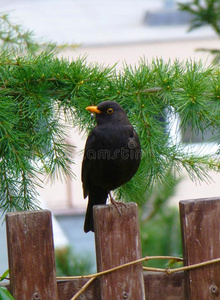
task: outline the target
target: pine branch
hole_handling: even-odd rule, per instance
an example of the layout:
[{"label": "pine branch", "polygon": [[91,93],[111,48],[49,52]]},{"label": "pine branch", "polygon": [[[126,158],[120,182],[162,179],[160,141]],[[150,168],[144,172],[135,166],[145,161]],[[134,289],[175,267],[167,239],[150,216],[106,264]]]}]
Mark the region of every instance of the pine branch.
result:
[{"label": "pine branch", "polygon": [[[188,31],[191,31],[199,28],[205,26],[210,26],[217,34],[220,38],[220,1],[218,0],[193,0],[193,1],[185,3],[178,3],[179,9],[186,12],[190,13],[192,17]],[[219,50],[213,49],[209,49],[208,51],[212,54],[214,55],[213,64],[218,65],[219,65],[220,57]],[[204,51],[204,48],[203,50],[199,49],[196,50],[200,51]]]},{"label": "pine branch", "polygon": [[134,200],[146,199],[147,192],[151,190],[156,182],[164,185],[167,179],[167,170],[171,168],[172,172],[181,172],[184,168],[193,179],[206,180],[209,170],[219,170],[219,161],[209,156],[202,156],[185,152],[181,145],[173,145],[168,124],[167,113],[172,116],[178,113],[180,120],[180,130],[184,130],[191,123],[193,132],[204,132],[209,129],[214,129],[220,133],[219,101],[220,97],[220,71],[216,68],[204,68],[201,63],[188,62],[184,64],[177,61],[165,63],[161,60],[156,60],[149,64],[142,60],[135,68],[125,65],[121,72],[117,73],[115,67],[109,68],[87,63],[85,57],[72,62],[64,59],[58,59],[53,53],[47,52],[42,53],[38,56],[27,55],[14,57],[10,52],[4,51],[0,57],[0,174],[1,184],[0,189],[1,209],[8,210],[33,208],[36,196],[36,187],[39,182],[37,176],[43,172],[51,177],[58,176],[71,176],[70,165],[74,163],[73,150],[66,141],[70,127],[76,127],[80,130],[89,131],[95,122],[85,109],[88,105],[95,104],[105,100],[113,100],[121,104],[127,112],[130,120],[135,126],[141,140],[142,148],[142,162],[138,173],[127,185],[118,190],[118,196]]},{"label": "pine branch", "polygon": [[15,25],[11,22],[8,14],[6,13],[0,13],[0,40],[2,49],[7,49],[11,48],[12,49],[16,47],[18,48],[27,50],[31,52],[31,53],[35,53],[40,48],[39,44],[34,41],[34,36],[33,32],[28,30],[24,30],[21,25]]},{"label": "pine branch", "polygon": [[192,14],[194,17],[191,22],[191,27],[190,25],[189,31],[190,31],[195,29],[206,25],[210,25],[217,34],[220,35],[220,25],[219,21],[220,11],[220,5],[218,0],[207,0],[203,1],[199,0],[195,0],[187,3],[179,3],[179,9],[183,11],[186,11]]}]

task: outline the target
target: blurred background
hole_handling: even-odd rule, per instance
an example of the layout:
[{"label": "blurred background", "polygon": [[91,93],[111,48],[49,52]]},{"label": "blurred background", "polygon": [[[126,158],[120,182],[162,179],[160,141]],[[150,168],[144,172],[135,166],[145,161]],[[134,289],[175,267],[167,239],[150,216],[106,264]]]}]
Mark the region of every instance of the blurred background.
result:
[{"label": "blurred background", "polygon": [[[150,63],[153,58],[161,58],[166,61],[177,59],[181,61],[189,59],[200,60],[207,66],[212,63],[213,57],[209,52],[195,50],[199,48],[219,48],[219,38],[212,28],[207,26],[188,32],[189,25],[192,17],[188,12],[183,12],[178,9],[177,0],[101,0],[65,0],[61,1],[57,0],[1,0],[0,12],[9,13],[11,22],[22,25],[25,29],[29,29],[34,32],[36,40],[42,43],[50,41],[62,45],[68,45],[60,50],[59,57],[65,57],[72,60],[85,55],[88,62],[101,64],[112,67],[115,63],[118,70],[126,63],[133,66],[143,57]],[[40,189],[42,207],[50,209],[53,213],[54,219],[54,225],[55,245],[57,249],[57,265],[60,270],[58,275],[76,275],[77,267],[80,274],[95,270],[95,249],[93,233],[84,234],[83,229],[84,217],[87,201],[83,199],[80,174],[82,157],[86,136],[80,134],[73,128],[71,135],[67,142],[72,145],[76,146],[75,155],[75,163],[72,167],[77,179],[64,182],[57,181],[52,185],[46,182],[44,189]],[[170,207],[170,212],[176,211],[180,200],[218,196],[220,192],[220,187],[218,183],[220,176],[216,174],[211,174],[214,181],[209,184],[203,183],[196,186],[184,173],[174,192],[171,192],[167,203]],[[0,274],[7,270],[7,252],[4,222],[0,228]],[[154,241],[155,232],[142,229],[143,247],[152,244],[154,255],[159,255],[160,248],[164,247],[161,236],[161,245]],[[176,227],[179,221],[175,219],[173,240],[174,254],[179,255],[181,251],[180,241],[177,235],[179,231]],[[60,265],[60,259],[63,255],[67,258],[76,259],[72,267]],[[216,145],[210,143],[206,148],[206,153],[213,152]],[[201,147],[201,139],[193,140],[193,147]],[[164,223],[173,222],[170,214],[164,216]],[[151,225],[155,228],[162,225],[156,218]],[[188,141],[186,136],[179,135],[176,139]],[[170,226],[166,233],[171,235]],[[147,254],[152,254],[150,249]]]}]

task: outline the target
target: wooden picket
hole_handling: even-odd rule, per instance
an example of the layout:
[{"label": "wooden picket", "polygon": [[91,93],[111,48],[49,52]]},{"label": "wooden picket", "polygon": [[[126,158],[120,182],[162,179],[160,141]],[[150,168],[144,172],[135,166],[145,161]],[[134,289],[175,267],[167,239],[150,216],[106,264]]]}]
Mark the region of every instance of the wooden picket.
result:
[{"label": "wooden picket", "polygon": [[23,212],[13,213],[8,213],[6,216],[7,240],[8,248],[8,256],[10,275],[10,289],[16,300],[37,299],[52,299],[57,300],[58,298],[56,279],[55,262],[54,247],[53,242],[52,227],[51,212],[44,210],[42,211]]},{"label": "wooden picket", "polygon": [[[54,300],[70,300],[85,284],[89,279],[84,278],[57,280],[55,276],[55,263],[51,217],[51,213],[46,210],[39,211],[8,213],[6,217],[8,248],[8,254],[10,273],[10,281],[8,288],[17,300],[41,299]],[[151,272],[144,272],[140,263],[103,275],[95,279],[77,299],[96,300],[116,299],[140,300],[144,299],[151,300],[156,300],[160,299],[167,300],[220,300],[220,262],[190,270],[177,272],[171,274]],[[141,249],[137,205],[130,202],[127,207],[121,206],[121,217],[111,205],[94,207],[95,234],[97,261],[97,270],[102,271],[141,258]],[[203,199],[180,201],[180,215],[183,245],[184,265],[191,265],[220,257],[220,198]]]},{"label": "wooden picket", "polygon": [[[220,258],[220,199],[217,198],[185,201],[180,202],[180,209],[181,219],[184,265],[190,265],[218,258]],[[210,299],[220,299],[220,263],[216,263],[186,272],[186,282],[188,298],[193,299],[209,300]]]}]

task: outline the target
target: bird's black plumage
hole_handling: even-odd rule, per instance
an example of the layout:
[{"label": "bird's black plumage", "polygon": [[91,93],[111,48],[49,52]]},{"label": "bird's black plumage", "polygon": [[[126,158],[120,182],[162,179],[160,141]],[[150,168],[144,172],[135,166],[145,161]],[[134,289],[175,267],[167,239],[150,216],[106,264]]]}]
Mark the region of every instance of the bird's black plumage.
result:
[{"label": "bird's black plumage", "polygon": [[95,113],[96,117],[97,125],[91,132],[88,137],[86,142],[82,167],[82,179],[84,195],[84,198],[89,197],[84,227],[84,232],[94,231],[93,216],[93,206],[99,204],[105,204],[110,191],[115,189],[127,182],[132,178],[138,169],[141,157],[141,149],[139,139],[133,127],[129,121],[125,112],[119,104],[111,101],[105,101],[96,106],[87,107],[87,110]]}]

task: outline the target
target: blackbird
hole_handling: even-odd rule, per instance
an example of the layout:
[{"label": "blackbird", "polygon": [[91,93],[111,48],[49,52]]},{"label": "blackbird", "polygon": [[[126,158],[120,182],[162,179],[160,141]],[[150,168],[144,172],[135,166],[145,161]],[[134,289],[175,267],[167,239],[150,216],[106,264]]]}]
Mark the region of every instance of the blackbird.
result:
[{"label": "blackbird", "polygon": [[84,152],[84,156],[82,164],[82,179],[84,195],[84,198],[89,197],[85,220],[84,227],[85,232],[94,231],[93,214],[93,205],[105,204],[109,194],[111,202],[115,205],[115,201],[111,196],[110,191],[119,187],[130,180],[138,170],[141,158],[141,148],[138,136],[130,122],[124,110],[118,103],[110,101],[105,101],[96,106],[90,106],[86,108],[90,112],[95,113],[97,125],[91,132],[87,139]]}]

